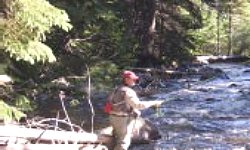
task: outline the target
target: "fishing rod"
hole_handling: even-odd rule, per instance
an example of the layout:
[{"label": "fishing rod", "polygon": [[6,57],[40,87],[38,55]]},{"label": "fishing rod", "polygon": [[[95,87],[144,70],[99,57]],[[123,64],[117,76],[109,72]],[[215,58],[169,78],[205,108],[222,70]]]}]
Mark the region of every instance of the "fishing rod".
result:
[{"label": "fishing rod", "polygon": [[161,117],[163,115],[162,112],[162,108],[168,108],[166,107],[161,106],[167,102],[172,101],[177,99],[175,98],[171,98],[169,99],[156,99],[155,101],[163,102],[161,104],[156,106],[152,107],[155,111],[157,115],[157,117]]}]

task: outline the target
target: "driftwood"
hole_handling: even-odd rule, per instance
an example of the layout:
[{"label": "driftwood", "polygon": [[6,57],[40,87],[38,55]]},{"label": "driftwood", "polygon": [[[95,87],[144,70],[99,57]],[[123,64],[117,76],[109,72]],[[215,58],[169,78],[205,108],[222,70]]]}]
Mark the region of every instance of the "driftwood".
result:
[{"label": "driftwood", "polygon": [[28,140],[29,143],[46,143],[46,144],[55,142],[68,143],[84,144],[93,143],[97,144],[105,142],[99,140],[97,135],[95,134],[90,133],[86,132],[80,132],[64,131],[46,130],[40,129],[36,129],[23,127],[12,125],[7,125],[5,126],[0,126],[0,137],[13,138],[19,138]]},{"label": "driftwood", "polygon": [[[246,56],[235,55],[233,56],[196,56],[196,61],[200,63],[209,64],[207,63],[222,62],[242,62],[250,60],[250,58]],[[136,72],[143,73],[150,73],[152,75],[157,75],[174,76],[181,76],[186,74],[185,72],[174,69],[166,69],[148,68],[133,68],[132,70]],[[190,65],[192,65],[191,62]]]},{"label": "driftwood", "polygon": [[77,144],[11,144],[9,145],[0,145],[0,149],[3,150],[108,150],[105,146],[99,145],[95,145]]},{"label": "driftwood", "polygon": [[6,75],[0,75],[0,85],[5,85],[5,84],[13,82],[12,78],[10,76]]},{"label": "driftwood", "polygon": [[183,75],[183,72],[182,72],[175,70],[165,69],[149,68],[133,68],[132,70],[136,72],[145,73],[149,73],[153,75],[164,75],[171,76],[169,75],[173,76],[176,76]]},{"label": "driftwood", "polygon": [[246,56],[235,55],[233,56],[196,56],[196,60],[201,63],[206,63],[204,64],[219,62],[241,62],[248,61],[250,58]]},{"label": "driftwood", "polygon": [[[111,149],[114,145],[115,141],[113,134],[113,127],[108,127],[104,129],[99,131],[98,134],[85,132],[81,130],[80,132],[71,131],[67,131],[49,130],[39,128],[28,128],[23,126],[11,125],[2,125],[0,128],[0,145],[0,149],[13,150],[26,150],[41,149],[33,146],[32,144],[41,145],[41,147],[46,147],[48,144],[48,148],[46,150],[50,149],[54,149],[56,150],[60,148],[59,144],[63,144],[76,145],[71,148],[65,148],[68,149],[72,149],[72,150],[76,149],[85,150],[84,148],[89,147],[97,147],[92,150],[99,150],[99,148],[104,148],[100,150],[105,150],[105,148]],[[133,122],[135,123],[134,127],[134,131],[132,137],[132,144],[148,143],[155,140],[159,139],[161,137],[159,132],[157,128],[148,120],[142,118],[138,118]],[[50,145],[56,148],[50,148],[49,149]],[[18,143],[20,145],[14,145]]]}]

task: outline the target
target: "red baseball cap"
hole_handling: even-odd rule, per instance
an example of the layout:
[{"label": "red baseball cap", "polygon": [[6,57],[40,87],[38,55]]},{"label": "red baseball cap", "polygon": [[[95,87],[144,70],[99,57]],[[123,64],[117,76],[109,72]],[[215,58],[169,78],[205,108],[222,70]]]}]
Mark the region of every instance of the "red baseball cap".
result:
[{"label": "red baseball cap", "polygon": [[133,72],[128,70],[124,70],[126,71],[123,71],[122,76],[122,78],[129,78],[134,80],[138,80],[140,78]]}]

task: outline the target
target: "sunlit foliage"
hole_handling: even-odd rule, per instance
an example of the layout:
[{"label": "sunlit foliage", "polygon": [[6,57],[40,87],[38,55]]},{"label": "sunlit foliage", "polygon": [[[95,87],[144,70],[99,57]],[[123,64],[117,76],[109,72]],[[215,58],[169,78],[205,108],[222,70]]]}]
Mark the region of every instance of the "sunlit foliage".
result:
[{"label": "sunlit foliage", "polygon": [[3,34],[3,43],[4,49],[9,55],[17,60],[23,60],[33,64],[36,62],[52,62],[56,60],[55,56],[53,54],[51,49],[46,44],[42,43],[46,38],[46,33],[50,32],[53,26],[58,26],[64,30],[68,31],[71,27],[67,13],[63,10],[61,10],[53,6],[45,0],[11,0],[6,2],[6,4],[8,11],[7,21],[5,22],[5,26]]}]

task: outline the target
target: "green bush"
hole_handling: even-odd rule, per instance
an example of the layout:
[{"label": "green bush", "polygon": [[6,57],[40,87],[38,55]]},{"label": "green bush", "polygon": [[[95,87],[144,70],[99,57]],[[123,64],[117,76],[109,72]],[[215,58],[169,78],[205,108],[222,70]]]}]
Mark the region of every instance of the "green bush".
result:
[{"label": "green bush", "polygon": [[7,104],[1,99],[0,100],[0,119],[6,123],[13,121],[19,121],[22,117],[26,117],[26,115],[22,112],[18,110],[14,107],[10,106]]}]

